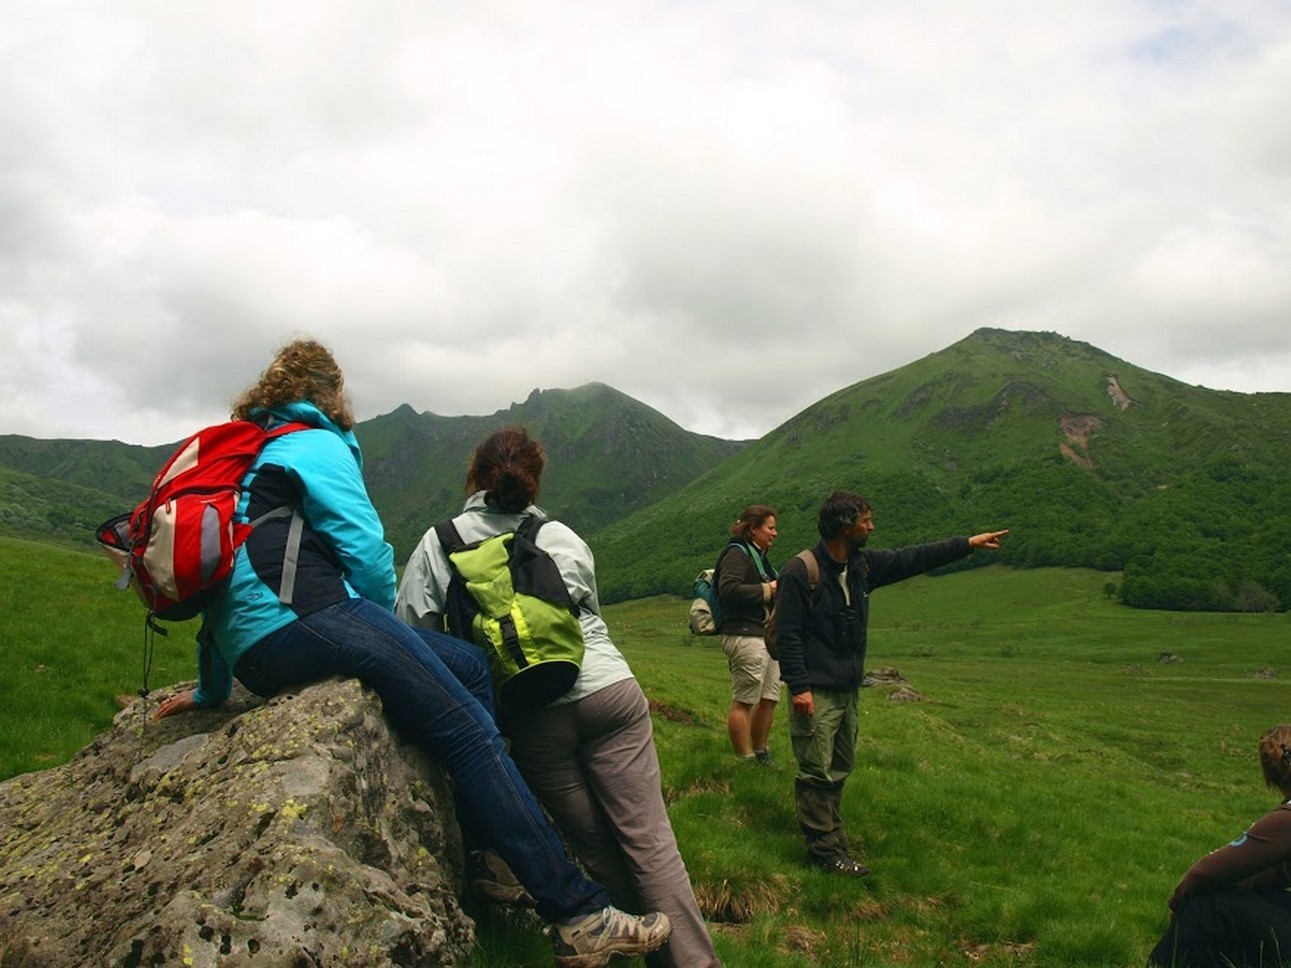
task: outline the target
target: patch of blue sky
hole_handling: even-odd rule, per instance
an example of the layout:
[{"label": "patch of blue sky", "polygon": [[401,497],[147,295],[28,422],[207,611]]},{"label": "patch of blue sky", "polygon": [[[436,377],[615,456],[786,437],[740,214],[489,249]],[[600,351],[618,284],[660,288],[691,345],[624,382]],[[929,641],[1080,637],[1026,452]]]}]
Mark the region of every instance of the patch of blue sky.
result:
[{"label": "patch of blue sky", "polygon": [[1250,41],[1237,22],[1215,19],[1208,19],[1203,22],[1173,24],[1142,39],[1129,48],[1130,59],[1163,67],[1183,67],[1194,68],[1216,59],[1226,59],[1250,46]]}]

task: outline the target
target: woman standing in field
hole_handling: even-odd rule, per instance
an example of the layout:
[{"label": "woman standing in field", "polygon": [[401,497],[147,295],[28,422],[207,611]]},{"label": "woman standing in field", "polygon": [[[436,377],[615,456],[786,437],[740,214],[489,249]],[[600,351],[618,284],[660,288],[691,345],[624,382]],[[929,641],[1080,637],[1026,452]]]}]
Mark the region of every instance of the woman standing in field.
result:
[{"label": "woman standing in field", "polygon": [[1261,736],[1258,751],[1265,783],[1280,792],[1283,802],[1236,839],[1199,859],[1185,874],[1168,901],[1172,923],[1147,960],[1149,968],[1259,968],[1291,964],[1291,894],[1285,889],[1291,885],[1291,725],[1278,725]]},{"label": "woman standing in field", "polygon": [[763,504],[746,507],[731,528],[732,539],[718,560],[715,577],[721,608],[722,645],[728,661],[732,685],[732,701],[728,717],[728,735],[736,756],[767,766],[774,765],[767,747],[780,692],[780,664],[769,655],[764,642],[764,623],[776,592],[777,574],[765,555],[778,534],[775,510]]},{"label": "woman standing in field", "polygon": [[[608,886],[616,903],[632,908],[648,907],[666,913],[673,929],[669,943],[646,961],[653,968],[712,968],[720,965],[679,852],[662,797],[660,768],[654,743],[648,702],[625,660],[611,640],[600,611],[592,552],[579,536],[561,522],[545,520],[534,541],[555,562],[577,611],[586,649],[580,670],[569,692],[511,724],[511,752],[528,782],[589,872]],[[516,531],[525,519],[546,516],[535,504],[546,459],[542,448],[523,428],[504,428],[487,437],[474,451],[467,477],[468,501],[452,523],[465,544]],[[410,623],[426,629],[440,626],[454,569],[434,527],[430,529],[411,556],[399,591],[396,613]]]},{"label": "woman standing in field", "polygon": [[[326,347],[307,339],[284,346],[255,384],[235,403],[233,418],[305,423],[310,427],[272,439],[263,448],[244,481],[239,513],[246,522],[290,505],[301,515],[269,519],[255,528],[237,553],[232,574],[220,595],[205,612],[197,689],[170,697],[157,709],[158,718],[225,701],[234,675],[256,695],[267,696],[336,675],[355,677],[381,697],[385,713],[399,732],[439,760],[453,778],[461,823],[501,855],[536,901],[538,914],[552,923],[556,965],[602,966],[616,955],[641,955],[665,943],[669,928],[665,915],[634,917],[611,906],[607,889],[585,877],[567,855],[503,746],[492,715],[489,671],[477,650],[445,635],[414,630],[392,614],[396,585],[392,551],[363,482],[359,450],[341,370]],[[294,582],[287,578],[286,549],[299,538]]]}]

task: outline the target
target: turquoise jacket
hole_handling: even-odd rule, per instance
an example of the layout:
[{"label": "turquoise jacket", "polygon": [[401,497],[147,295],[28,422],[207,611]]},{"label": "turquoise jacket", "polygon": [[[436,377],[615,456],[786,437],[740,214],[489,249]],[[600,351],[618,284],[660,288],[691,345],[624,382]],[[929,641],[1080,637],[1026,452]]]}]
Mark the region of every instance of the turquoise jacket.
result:
[{"label": "turquoise jacket", "polygon": [[238,512],[241,520],[254,520],[274,508],[293,505],[302,514],[305,525],[289,605],[280,600],[281,580],[291,518],[283,517],[261,523],[237,552],[227,587],[203,616],[215,648],[199,646],[199,679],[194,698],[199,705],[217,705],[230,695],[233,668],[244,653],[263,638],[312,612],[348,598],[364,597],[387,609],[393,609],[396,587],[393,553],[363,480],[361,452],[353,432],[342,430],[311,403],[302,401],[269,410],[275,420],[301,422],[313,427],[268,441],[245,478]]}]

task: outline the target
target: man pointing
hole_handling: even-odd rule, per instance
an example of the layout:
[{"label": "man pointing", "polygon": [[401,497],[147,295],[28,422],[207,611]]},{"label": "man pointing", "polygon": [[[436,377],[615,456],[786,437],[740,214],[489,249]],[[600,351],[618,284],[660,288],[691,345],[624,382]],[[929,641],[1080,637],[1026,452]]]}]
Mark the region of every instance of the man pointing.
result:
[{"label": "man pointing", "polygon": [[978,548],[997,549],[1006,531],[996,531],[889,550],[864,548],[874,525],[870,503],[858,494],[836,490],[822,503],[818,517],[819,542],[810,552],[816,564],[813,576],[802,558],[793,557],[780,573],[775,620],[782,678],[792,694],[790,733],[798,767],[795,779],[797,820],[806,839],[808,862],[832,873],[864,877],[870,870],[850,855],[840,816],[842,788],[853,767],[858,721],[858,693],[863,677],[870,591],[956,561]]}]

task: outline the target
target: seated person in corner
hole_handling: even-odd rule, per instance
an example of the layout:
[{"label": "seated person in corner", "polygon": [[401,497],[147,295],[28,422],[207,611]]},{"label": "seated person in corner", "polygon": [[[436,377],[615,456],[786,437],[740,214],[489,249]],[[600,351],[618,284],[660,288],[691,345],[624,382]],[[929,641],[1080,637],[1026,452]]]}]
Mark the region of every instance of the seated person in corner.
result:
[{"label": "seated person in corner", "polygon": [[1202,857],[1188,869],[1170,897],[1171,924],[1148,958],[1148,968],[1266,968],[1291,964],[1291,894],[1285,890],[1291,883],[1291,746],[1291,725],[1279,725],[1266,732],[1259,742],[1258,753],[1266,786],[1279,791],[1282,802],[1229,844]]},{"label": "seated person in corner", "polygon": [[248,522],[277,507],[293,505],[304,517],[292,595],[283,594],[284,553],[292,523],[286,516],[259,524],[241,548],[226,586],[204,614],[197,689],[176,695],[159,705],[158,718],[225,701],[234,675],[252,692],[265,697],[335,675],[355,677],[378,694],[395,729],[441,762],[453,778],[464,835],[487,845],[504,859],[535,900],[538,914],[551,923],[556,965],[577,967],[606,965],[612,957],[645,955],[666,943],[670,929],[667,917],[656,912],[639,918],[612,907],[607,888],[586,878],[568,856],[504,747],[492,715],[489,671],[477,649],[446,636],[413,629],[392,614],[396,586],[393,553],[366,490],[342,372],[327,349],[312,340],[296,340],[280,350],[258,381],[235,403],[233,418],[304,422],[312,427],[268,441],[245,478],[240,512]]}]

